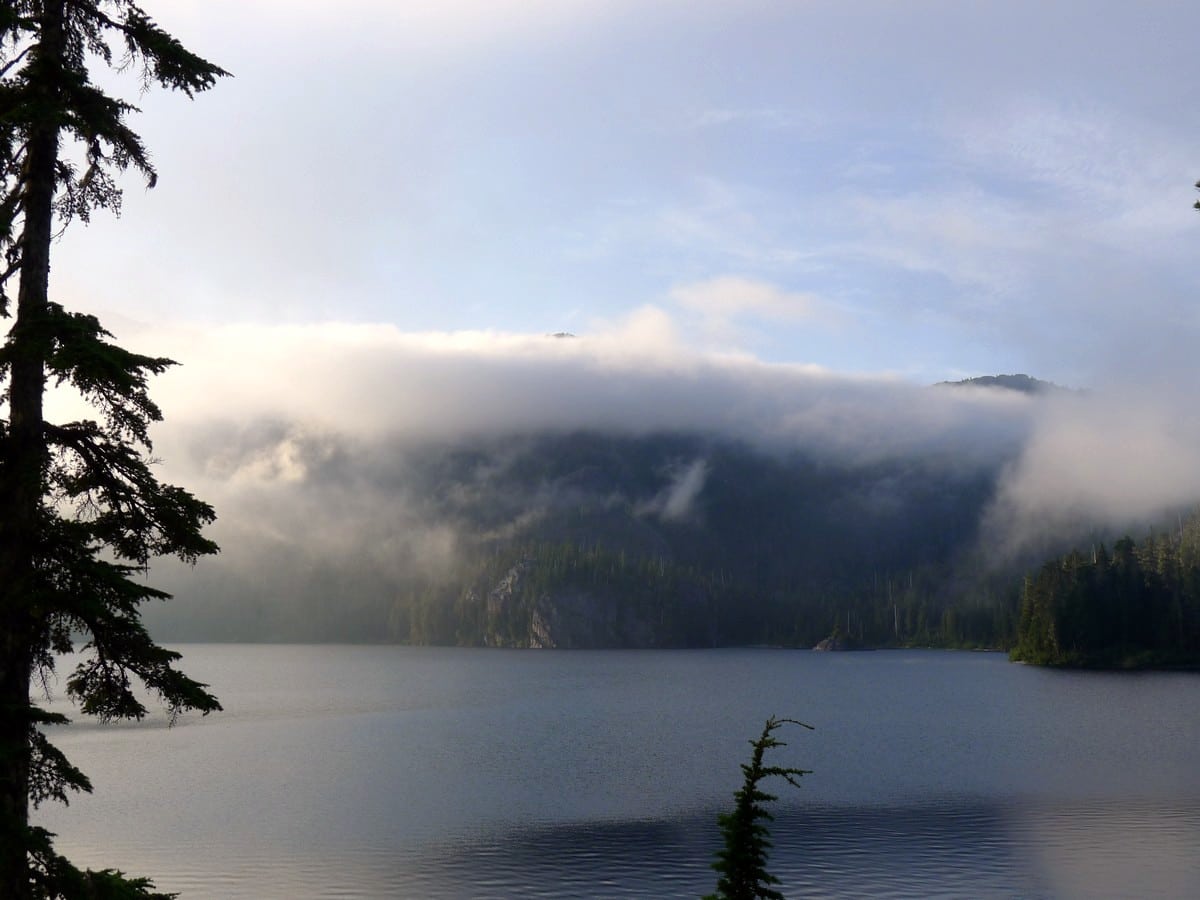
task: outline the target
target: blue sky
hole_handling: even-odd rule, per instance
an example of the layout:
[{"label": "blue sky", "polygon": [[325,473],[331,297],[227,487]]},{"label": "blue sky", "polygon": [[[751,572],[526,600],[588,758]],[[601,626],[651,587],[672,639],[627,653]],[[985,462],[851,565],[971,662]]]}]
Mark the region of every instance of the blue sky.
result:
[{"label": "blue sky", "polygon": [[146,111],[136,122],[153,151],[162,182],[150,193],[130,181],[124,216],[70,230],[55,258],[55,288],[114,322],[278,325],[375,322],[408,333],[451,332],[618,334],[649,321],[677,347],[847,373],[889,374],[919,383],[1016,370],[1076,386],[1196,378],[1191,361],[1200,338],[1196,253],[1200,230],[1191,184],[1200,176],[1200,60],[1194,51],[1200,5],[1180,2],[587,2],[583,0],[343,0],[174,0],[144,5],[167,29],[236,75],[193,103],[172,95],[131,95]]}]

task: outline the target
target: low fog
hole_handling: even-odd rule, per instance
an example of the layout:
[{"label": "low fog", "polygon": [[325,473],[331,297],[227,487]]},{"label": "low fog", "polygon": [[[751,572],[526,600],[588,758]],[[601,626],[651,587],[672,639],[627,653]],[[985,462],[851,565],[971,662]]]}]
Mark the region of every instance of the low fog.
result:
[{"label": "low fog", "polygon": [[[746,356],[693,353],[676,341],[668,315],[649,307],[609,331],[582,337],[485,333],[414,334],[379,325],[249,326],[130,330],[121,340],[139,350],[165,353],[185,363],[158,379],[154,392],[167,417],[153,434],[163,475],[214,504],[220,519],[211,532],[222,546],[221,557],[200,563],[209,590],[227,574],[277,599],[301,589],[317,563],[343,565],[368,582],[426,570],[433,574],[454,560],[462,527],[479,497],[487,496],[496,520],[468,523],[474,531],[498,534],[570,501],[562,492],[592,490],[587,483],[553,486],[557,496],[505,496],[506,468],[519,458],[522,439],[545,434],[701,434],[736,440],[767,454],[802,452],[816,460],[851,468],[899,460],[934,469],[998,471],[998,488],[983,517],[981,537],[991,559],[1006,559],[1067,535],[1128,528],[1200,499],[1200,426],[1191,404],[1170,387],[1054,391],[1033,395],[993,388],[955,388],[916,384],[891,376],[846,376],[810,367],[765,363]],[[686,522],[710,472],[701,455],[673,460],[642,496],[620,497],[644,516]],[[438,448],[477,449],[469,473],[455,477],[451,493],[436,494]],[[164,565],[154,575],[185,596],[193,575]]]}]

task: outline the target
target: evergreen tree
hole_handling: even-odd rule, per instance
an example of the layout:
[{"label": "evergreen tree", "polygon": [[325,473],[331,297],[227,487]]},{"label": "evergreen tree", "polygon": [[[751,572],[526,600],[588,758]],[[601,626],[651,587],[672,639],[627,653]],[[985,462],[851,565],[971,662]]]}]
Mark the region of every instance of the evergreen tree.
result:
[{"label": "evergreen tree", "polygon": [[704,900],[782,900],[784,895],[770,886],[779,882],[765,869],[771,843],[767,823],[774,818],[764,805],[778,799],[759,788],[765,778],[778,777],[799,788],[798,779],[810,771],[797,768],[767,765],[762,761],[767,750],[787,746],[774,736],[774,732],[785,724],[795,724],[807,728],[812,727],[792,719],[771,717],[766,722],[760,737],[750,742],[753,749],[750,763],[741,765],[744,776],[743,786],[735,794],[735,806],[732,811],[718,816],[725,844],[711,867],[719,873],[717,892],[706,896]]},{"label": "evergreen tree", "polygon": [[1090,557],[1076,550],[1044,565],[1036,577],[1025,579],[1018,643],[1013,652],[1014,658],[1047,665],[1134,666],[1158,665],[1193,666],[1200,657],[1200,631],[1196,617],[1200,606],[1200,565],[1189,544],[1189,535],[1200,521],[1200,514],[1195,514],[1185,523],[1180,516],[1178,530],[1146,537],[1140,544],[1127,536],[1116,542],[1110,554],[1102,544],[1093,547]]},{"label": "evergreen tree", "polygon": [[[162,415],[147,393],[147,380],[173,363],[165,358],[136,355],[116,345],[94,317],[71,311],[49,297],[51,238],[73,219],[87,220],[96,208],[120,212],[119,174],[132,168],[152,187],[157,177],[141,140],[126,122],[135,107],[102,91],[90,81],[88,66],[100,64],[139,72],[144,89],[156,85],[193,95],[211,87],[224,71],[187,50],[129,0],[3,0],[0,11],[0,315],[13,321],[0,352],[0,896],[14,900],[36,897],[154,897],[151,883],[109,871],[83,873],[54,852],[49,833],[29,825],[29,805],[91,788],[86,777],[49,743],[40,726],[66,721],[30,703],[31,680],[53,670],[56,654],[71,652],[82,635],[83,659],[67,680],[67,690],[84,713],[106,719],[140,718],[146,711],[132,690],[138,680],[163,700],[172,716],[189,709],[207,712],[220,707],[208,690],[173,667],[179,655],[155,645],[140,622],[139,604],[168,595],[134,579],[153,557],[168,554],[190,562],[217,549],[200,531],[214,512],[183,489],[159,482],[151,471],[149,426]],[[53,424],[44,418],[43,397],[49,385],[73,389],[95,409],[95,419]],[[17,284],[15,311],[8,289]]]}]

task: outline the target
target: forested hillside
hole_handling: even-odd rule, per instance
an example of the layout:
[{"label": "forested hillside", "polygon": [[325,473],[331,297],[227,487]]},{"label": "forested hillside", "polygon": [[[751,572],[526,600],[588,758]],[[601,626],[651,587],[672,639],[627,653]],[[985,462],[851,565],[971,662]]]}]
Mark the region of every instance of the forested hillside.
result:
[{"label": "forested hillside", "polygon": [[873,645],[1009,646],[1016,635],[1017,571],[985,573],[976,553],[982,510],[993,494],[1001,462],[961,461],[950,454],[841,460],[793,450],[770,450],[728,439],[692,434],[623,435],[574,432],[425,446],[410,451],[378,477],[415,518],[405,533],[422,550],[380,561],[387,548],[360,547],[357,554],[299,556],[289,545],[263,545],[249,565],[199,570],[181,591],[189,602],[150,612],[155,631],[173,639],[398,641],[418,643],[523,646],[703,646],[757,643],[811,646],[835,628]]},{"label": "forested hillside", "polygon": [[796,454],[772,455],[735,443],[680,436],[629,439],[577,435],[539,440],[508,473],[527,494],[559,498],[505,538],[479,538],[472,565],[449,578],[398,593],[388,621],[395,639],[439,643],[571,646],[699,646],[736,643],[814,644],[836,626],[869,643],[1005,645],[1015,626],[1016,596],[973,570],[971,557],[980,512],[991,493],[993,471],[958,470],[944,461],[842,466]]},{"label": "forested hillside", "polygon": [[1084,553],[1077,550],[1044,564],[1037,575],[1024,580],[1018,645],[1013,650],[1014,658],[1040,664],[1076,666],[1117,666],[1200,664],[1200,515],[1195,514],[1171,531],[1160,531],[1137,542],[1127,536],[1116,542],[1110,552],[1102,542]]},{"label": "forested hillside", "polygon": [[[225,540],[221,563],[192,572],[156,573],[184,602],[146,612],[153,631],[167,640],[333,641],[532,647],[677,647],[758,644],[812,646],[835,631],[861,646],[1019,647],[1023,659],[1064,664],[1147,652],[1186,653],[1195,645],[1194,523],[1107,551],[1121,530],[1047,510],[1023,544],[994,514],[1023,456],[1019,430],[980,418],[967,438],[925,442],[859,428],[854,439],[839,442],[827,421],[824,441],[746,440],[700,431],[549,430],[365,443],[268,422],[200,448],[219,472],[229,459],[272,481],[236,501],[249,525]],[[1082,396],[1025,375],[971,379],[929,389],[931,396],[993,397],[984,408],[1002,417],[1020,395]],[[1057,559],[1022,587],[1022,578],[1082,537],[1090,551]],[[1123,523],[1138,534],[1145,519]]]},{"label": "forested hillside", "polygon": [[[1196,653],[1200,623],[1200,524],[1181,518],[1142,541],[1111,541],[1122,531],[1076,531],[1017,560],[995,550],[995,534],[980,531],[1015,450],[966,456],[930,447],[907,455],[817,452],[694,433],[621,434],[594,431],[516,435],[407,445],[395,453],[367,453],[346,443],[303,448],[323,466],[304,516],[274,515],[291,530],[247,532],[243,544],[226,541],[220,566],[201,567],[171,586],[183,602],[146,611],[153,631],[167,640],[334,641],[533,647],[679,647],[760,644],[811,647],[834,631],[865,646],[1016,647],[1021,659],[1052,664],[1106,664],[1123,660],[1177,659]],[[1087,534],[1085,549],[1042,564],[1049,554],[1066,552],[1080,533]],[[282,495],[263,494],[255,503],[280,503]],[[372,499],[345,506],[346,495]]]}]

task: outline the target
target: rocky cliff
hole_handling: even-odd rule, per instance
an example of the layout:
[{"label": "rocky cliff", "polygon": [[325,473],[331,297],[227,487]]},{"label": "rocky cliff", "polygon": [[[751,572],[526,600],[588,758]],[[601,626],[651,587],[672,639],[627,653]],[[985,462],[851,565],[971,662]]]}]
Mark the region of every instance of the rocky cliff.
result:
[{"label": "rocky cliff", "polygon": [[483,641],[486,646],[552,649],[646,648],[678,645],[677,629],[666,611],[670,607],[685,606],[691,611],[703,610],[705,598],[696,590],[682,590],[655,603],[645,603],[643,598],[604,585],[584,586],[565,579],[549,584],[535,584],[536,560],[526,557],[508,569],[487,594]]}]

